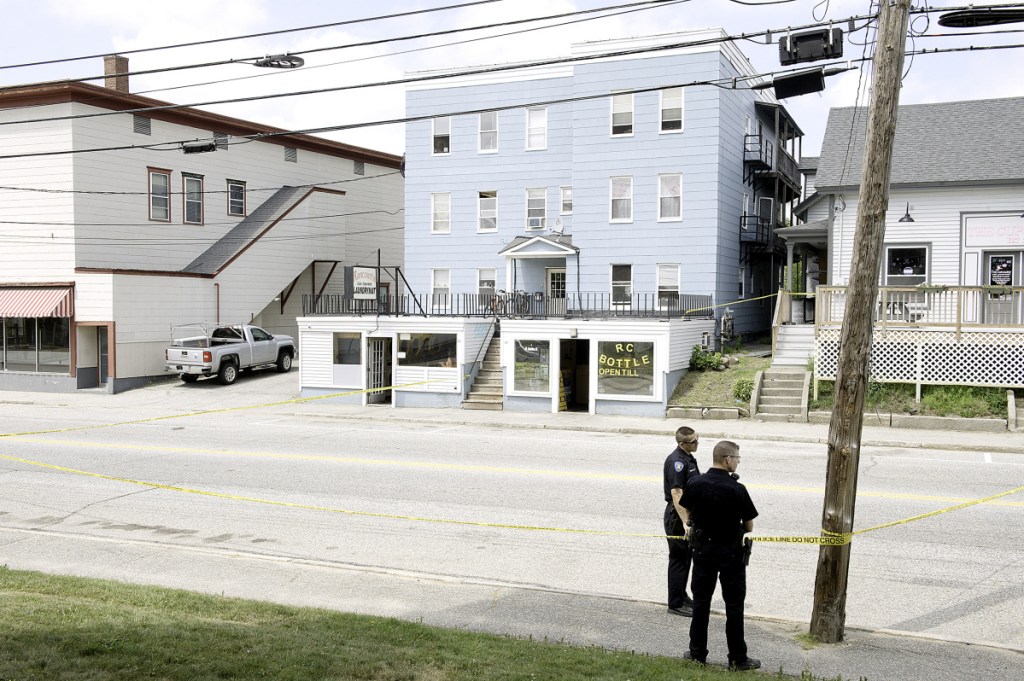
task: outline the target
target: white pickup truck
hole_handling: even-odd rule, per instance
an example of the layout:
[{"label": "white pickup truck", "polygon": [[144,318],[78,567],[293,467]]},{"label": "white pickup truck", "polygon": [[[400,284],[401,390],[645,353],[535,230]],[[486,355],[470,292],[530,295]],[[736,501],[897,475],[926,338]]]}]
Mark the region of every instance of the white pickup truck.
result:
[{"label": "white pickup truck", "polygon": [[230,385],[236,381],[241,370],[275,367],[280,372],[289,372],[295,353],[294,338],[285,335],[275,336],[258,327],[244,324],[219,325],[213,327],[203,324],[189,324],[172,327],[171,345],[165,349],[166,371],[177,373],[184,382],[191,383],[204,376],[217,376],[221,384]]}]

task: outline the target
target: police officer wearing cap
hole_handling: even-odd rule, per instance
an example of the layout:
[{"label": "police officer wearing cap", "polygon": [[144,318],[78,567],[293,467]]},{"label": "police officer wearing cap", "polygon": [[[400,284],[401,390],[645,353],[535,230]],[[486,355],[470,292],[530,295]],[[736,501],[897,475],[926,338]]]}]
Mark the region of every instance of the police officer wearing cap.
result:
[{"label": "police officer wearing cap", "polygon": [[664,465],[664,492],[666,507],[664,513],[664,525],[669,551],[668,576],[668,613],[688,617],[692,615],[692,602],[686,591],[691,565],[691,551],[688,542],[683,538],[687,531],[688,511],[680,503],[687,481],[701,474],[694,456],[698,446],[698,436],[692,428],[684,426],[679,428],[674,435],[678,446],[667,458]]},{"label": "police officer wearing cap", "polygon": [[712,467],[704,475],[691,479],[685,488],[681,503],[688,510],[692,526],[689,536],[693,557],[693,612],[689,635],[689,649],[683,657],[705,663],[708,654],[707,637],[711,603],[716,580],[720,581],[726,613],[726,635],[730,668],[740,670],[758,669],[760,660],[748,657],[744,633],[743,610],[746,591],[745,572],[749,540],[745,543],[742,535],[753,530],[753,520],[758,513],[744,485],[739,483],[735,471],[740,462],[739,447],[734,442],[721,441],[714,447]]}]

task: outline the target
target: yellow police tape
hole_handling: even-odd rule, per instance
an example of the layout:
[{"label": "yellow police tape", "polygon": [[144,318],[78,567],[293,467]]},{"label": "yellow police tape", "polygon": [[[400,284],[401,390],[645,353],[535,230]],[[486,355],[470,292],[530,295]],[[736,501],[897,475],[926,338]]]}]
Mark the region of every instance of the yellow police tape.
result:
[{"label": "yellow police tape", "polygon": [[377,388],[355,390],[308,397],[304,397],[267,403],[205,410],[125,421],[93,425],[8,433],[0,433],[0,438],[61,433],[109,428],[119,426],[132,425],[197,416],[278,406],[367,393],[379,392],[436,382],[441,379],[429,380]]},{"label": "yellow police tape", "polygon": [[[683,313],[685,315],[704,310],[708,310],[732,305],[734,306],[754,301],[777,297],[779,293],[772,293],[756,297],[739,299],[719,304],[706,306],[684,310]],[[797,292],[789,292],[789,296],[810,296],[814,295],[813,293]]]},{"label": "yellow police tape", "polygon": [[[218,498],[284,507],[369,517],[505,529],[586,534],[592,535],[652,538],[683,539],[684,536],[642,533],[523,525],[422,517],[361,511],[280,501],[188,488],[102,474],[1,454],[0,458],[25,464],[69,473],[152,488]],[[358,390],[258,404],[207,410],[95,425],[0,434],[0,438],[60,433],[133,425],[196,416],[284,405],[381,391],[426,384],[437,380],[429,380],[393,386]],[[749,539],[759,542],[833,546],[841,546],[851,543],[853,536],[912,522],[987,502],[1024,491],[1024,486],[984,498],[966,502],[927,513],[847,533],[834,533],[822,528],[820,536],[754,536]]]},{"label": "yellow police tape", "polygon": [[[169,491],[283,507],[351,515],[399,520],[503,529],[629,537],[682,539],[682,536],[658,534],[527,525],[435,518],[354,510],[289,502],[169,485],[98,473],[1,454],[0,458],[29,465],[68,473]],[[1024,485],[1008,491],[908,518],[879,525],[850,533],[834,533],[821,529],[822,536],[752,536],[751,541],[813,545],[840,546],[849,544],[853,536],[939,515],[990,501],[1024,491]]]}]

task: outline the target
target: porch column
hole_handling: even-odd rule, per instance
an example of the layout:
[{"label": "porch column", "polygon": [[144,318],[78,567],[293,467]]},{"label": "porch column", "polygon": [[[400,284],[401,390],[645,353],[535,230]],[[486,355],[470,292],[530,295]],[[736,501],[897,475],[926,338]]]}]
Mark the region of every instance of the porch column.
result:
[{"label": "porch column", "polygon": [[784,285],[784,290],[792,292],[792,276],[794,249],[794,243],[787,240],[786,244],[787,252],[787,262],[786,275]]}]

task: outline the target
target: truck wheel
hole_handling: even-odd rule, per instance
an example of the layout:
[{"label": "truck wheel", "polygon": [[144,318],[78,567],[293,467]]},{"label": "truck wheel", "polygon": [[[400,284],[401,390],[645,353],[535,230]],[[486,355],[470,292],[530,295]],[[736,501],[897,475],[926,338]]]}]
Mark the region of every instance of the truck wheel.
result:
[{"label": "truck wheel", "polygon": [[233,362],[227,361],[222,364],[218,373],[218,379],[221,384],[228,385],[235,383],[238,377],[238,368]]},{"label": "truck wheel", "polygon": [[181,374],[180,377],[183,382],[188,383],[194,383],[199,380],[199,376],[195,374]]},{"label": "truck wheel", "polygon": [[277,371],[280,373],[287,373],[292,368],[292,357],[290,353],[286,352],[281,352],[278,357],[277,362]]}]

